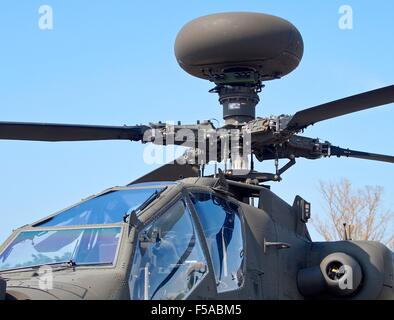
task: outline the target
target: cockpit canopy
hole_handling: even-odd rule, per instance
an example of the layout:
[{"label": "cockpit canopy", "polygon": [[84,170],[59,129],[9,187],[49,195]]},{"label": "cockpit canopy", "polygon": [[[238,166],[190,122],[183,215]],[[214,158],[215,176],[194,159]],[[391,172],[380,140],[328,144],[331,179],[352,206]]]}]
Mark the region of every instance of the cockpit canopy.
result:
[{"label": "cockpit canopy", "polygon": [[110,265],[114,264],[122,232],[122,226],[125,219],[132,214],[137,214],[140,208],[156,195],[163,191],[165,186],[140,186],[136,187],[116,188],[81,202],[74,206],[44,219],[16,233],[14,237],[0,254],[0,271],[36,267],[35,266],[71,263],[75,265]]},{"label": "cockpit canopy", "polygon": [[[217,293],[239,290],[244,284],[245,260],[242,211],[238,202],[209,188],[197,188],[187,183],[172,187],[168,184],[145,184],[111,189],[81,202],[76,205],[16,231],[0,253],[0,272],[12,273],[48,265],[59,271],[72,267],[74,271],[81,270],[73,267],[102,267],[107,272],[129,263],[131,268],[128,277],[128,292],[131,299],[184,299],[193,294],[197,294],[201,283],[216,283]],[[153,205],[151,210],[144,210],[168,189],[159,206]],[[89,274],[81,269],[82,278]],[[142,223],[133,224],[135,217]]]}]

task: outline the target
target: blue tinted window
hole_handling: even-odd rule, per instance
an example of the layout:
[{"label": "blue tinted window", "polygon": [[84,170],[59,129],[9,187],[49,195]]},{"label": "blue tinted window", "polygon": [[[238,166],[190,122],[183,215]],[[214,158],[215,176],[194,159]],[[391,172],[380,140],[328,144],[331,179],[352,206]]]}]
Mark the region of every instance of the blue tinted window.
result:
[{"label": "blue tinted window", "polygon": [[161,189],[148,188],[150,189],[133,189],[113,191],[81,203],[71,208],[60,213],[36,226],[46,227],[57,226],[70,226],[96,224],[109,224],[122,222],[125,214],[128,213],[137,208],[154,193],[160,191]]},{"label": "blue tinted window", "polygon": [[139,233],[129,282],[130,288],[130,296],[132,299],[145,300],[172,300],[185,299],[203,278],[208,271],[206,259],[205,259],[198,235],[194,227],[190,212],[183,201],[179,201],[165,213],[155,221],[148,225]]},{"label": "blue tinted window", "polygon": [[217,285],[218,292],[233,290],[237,289],[243,285],[244,277],[243,271],[244,257],[242,230],[241,220],[238,213],[238,207],[234,204],[214,195],[206,193],[193,193],[191,197],[200,220],[206,239],[208,248],[212,259]]},{"label": "blue tinted window", "polygon": [[0,255],[0,270],[4,270],[22,268],[59,263],[65,263],[71,261],[77,265],[96,264],[113,264],[116,254],[121,231],[120,227],[105,228],[71,229],[39,231],[29,231],[21,232],[7,247]]}]

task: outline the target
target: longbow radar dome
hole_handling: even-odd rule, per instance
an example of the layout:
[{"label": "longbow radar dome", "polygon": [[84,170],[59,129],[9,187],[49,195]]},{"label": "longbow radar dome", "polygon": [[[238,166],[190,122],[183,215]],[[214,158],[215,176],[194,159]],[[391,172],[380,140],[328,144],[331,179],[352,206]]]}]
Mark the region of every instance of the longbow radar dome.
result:
[{"label": "longbow radar dome", "polygon": [[192,75],[200,78],[212,80],[212,76],[219,76],[228,72],[251,70],[258,74],[260,80],[269,80],[281,77],[293,71],[299,64],[303,54],[303,41],[300,32],[289,22],[281,18],[261,13],[239,12],[232,13],[221,13],[200,17],[186,24],[177,35],[175,46],[175,55],[180,66],[187,72]]}]

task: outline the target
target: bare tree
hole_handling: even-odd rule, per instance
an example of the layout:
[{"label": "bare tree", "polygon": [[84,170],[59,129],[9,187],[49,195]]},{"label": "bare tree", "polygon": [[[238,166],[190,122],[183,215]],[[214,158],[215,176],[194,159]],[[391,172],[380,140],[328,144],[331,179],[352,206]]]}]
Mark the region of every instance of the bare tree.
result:
[{"label": "bare tree", "polygon": [[313,224],[318,232],[323,236],[326,241],[343,240],[345,237],[353,240],[370,240],[382,242],[393,250],[394,248],[393,222],[394,218],[394,211],[383,209],[382,198],[383,188],[379,186],[366,186],[362,189],[354,190],[350,181],[345,178],[338,183],[332,183],[320,182],[320,191],[323,196],[326,208],[326,215],[324,219],[314,218]]}]

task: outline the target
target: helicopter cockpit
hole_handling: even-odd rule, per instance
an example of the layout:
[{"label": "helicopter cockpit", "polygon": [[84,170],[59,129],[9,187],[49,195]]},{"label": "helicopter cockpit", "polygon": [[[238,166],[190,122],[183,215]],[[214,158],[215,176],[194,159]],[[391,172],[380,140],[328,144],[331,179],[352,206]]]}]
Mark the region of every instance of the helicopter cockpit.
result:
[{"label": "helicopter cockpit", "polygon": [[[35,223],[16,230],[0,250],[0,275],[9,279],[7,288],[12,290],[14,276],[33,273],[33,279],[41,267],[48,267],[57,272],[54,281],[62,281],[72,272],[73,279],[80,279],[74,283],[80,286],[94,288],[95,281],[93,274],[100,272],[103,278],[105,270],[114,273],[121,271],[128,284],[124,297],[137,300],[168,300],[188,298],[201,282],[210,282],[216,286],[217,292],[229,292],[241,288],[244,282],[244,244],[242,219],[238,204],[205,189],[197,190],[186,188],[180,183],[139,184],[113,188],[82,201],[76,205],[54,214]],[[28,287],[38,286],[38,282],[32,285],[31,278]]]}]

